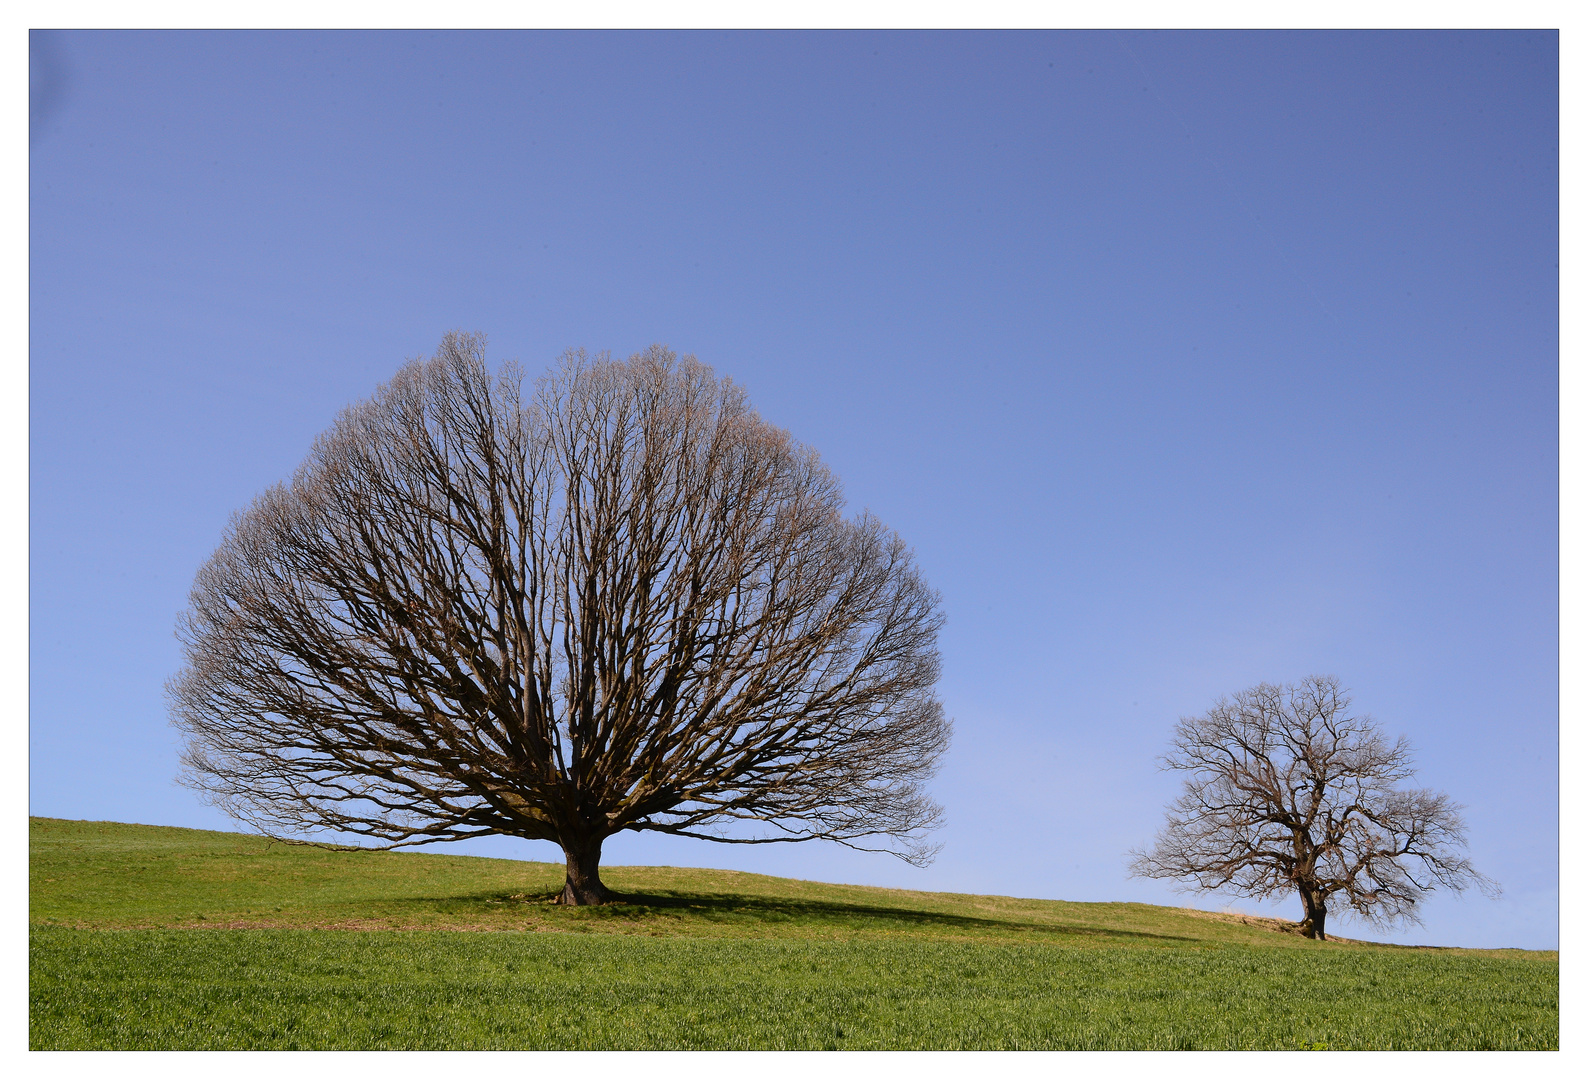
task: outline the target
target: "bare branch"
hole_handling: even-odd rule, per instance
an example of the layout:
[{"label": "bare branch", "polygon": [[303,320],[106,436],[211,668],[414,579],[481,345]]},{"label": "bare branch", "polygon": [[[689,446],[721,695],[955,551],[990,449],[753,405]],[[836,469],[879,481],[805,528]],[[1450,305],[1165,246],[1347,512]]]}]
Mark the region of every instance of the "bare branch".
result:
[{"label": "bare branch", "polygon": [[1440,793],[1396,787],[1412,776],[1411,749],[1404,738],[1388,743],[1370,717],[1350,714],[1350,701],[1333,677],[1311,677],[1292,687],[1263,684],[1216,703],[1205,715],[1180,720],[1164,768],[1189,773],[1180,797],[1168,808],[1167,824],[1150,851],[1132,851],[1131,872],[1140,877],[1182,879],[1187,887],[1261,898],[1296,890],[1305,906],[1304,932],[1322,939],[1330,902],[1337,897],[1351,914],[1378,926],[1418,922],[1418,903],[1437,886],[1459,891],[1473,885],[1487,895],[1498,895],[1498,886],[1475,870],[1460,851],[1466,844],[1460,808]]},{"label": "bare branch", "polygon": [[[815,453],[754,414],[742,389],[697,361],[655,347],[622,363],[572,352],[527,395],[516,367],[490,377],[480,336],[452,334],[430,360],[409,363],[370,400],[347,409],[294,475],[234,518],[220,547],[199,573],[178,631],[188,664],[168,685],[174,723],[188,735],[185,780],[236,817],[274,836],[330,829],[395,845],[500,833],[559,842],[569,855],[571,901],[604,896],[594,872],[603,839],[621,830],[649,830],[738,842],[883,839],[883,850],[920,863],[941,811],[923,792],[951,730],[937,700],[939,599],[920,577],[902,540],[869,515],[844,519],[840,486]],[[704,825],[758,823],[763,832],[713,835]]]}]

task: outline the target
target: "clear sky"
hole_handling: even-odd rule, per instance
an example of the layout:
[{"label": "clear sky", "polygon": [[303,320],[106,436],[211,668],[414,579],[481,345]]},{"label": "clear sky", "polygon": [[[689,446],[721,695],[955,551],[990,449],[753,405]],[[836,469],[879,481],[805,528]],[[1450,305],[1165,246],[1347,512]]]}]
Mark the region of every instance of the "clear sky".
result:
[{"label": "clear sky", "polygon": [[[1176,720],[1248,685],[1334,673],[1389,732],[1411,738],[1425,783],[1466,804],[1473,860],[1506,894],[1431,900],[1424,928],[1384,935],[1342,920],[1340,934],[1449,945],[1555,947],[1558,941],[1558,53],[1555,33],[424,34],[166,33],[33,35],[30,180],[30,812],[51,816],[234,828],[182,787],[161,686],[182,663],[172,626],[231,513],[295,468],[320,430],[452,328],[486,332],[493,355],[541,371],[571,345],[626,355],[660,341],[743,383],[763,416],[818,449],[843,480],[853,511],[868,507],[907,539],[948,612],[941,692],[957,733],[933,792],[948,810],[943,852],[929,870],[821,845],[745,848],[633,835],[609,841],[605,861],[725,866],[797,877],[1025,896],[1267,908],[1126,877],[1126,849],[1150,842],[1179,781],[1155,768]],[[461,849],[552,860],[551,844],[500,840]]]}]

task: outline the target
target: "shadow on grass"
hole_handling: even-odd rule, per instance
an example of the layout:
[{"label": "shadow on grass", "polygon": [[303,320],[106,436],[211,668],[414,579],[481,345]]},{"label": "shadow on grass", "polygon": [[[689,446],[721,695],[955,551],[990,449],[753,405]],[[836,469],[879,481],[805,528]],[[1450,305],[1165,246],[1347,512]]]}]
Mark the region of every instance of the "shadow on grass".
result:
[{"label": "shadow on grass", "polygon": [[[736,894],[625,893],[613,892],[613,901],[606,905],[576,908],[556,907],[557,911],[592,921],[632,921],[650,918],[677,920],[682,917],[710,924],[775,927],[781,925],[848,930],[891,929],[986,934],[1031,934],[1060,937],[1135,940],[1143,942],[1196,942],[1196,937],[1112,928],[1078,926],[1061,923],[997,919],[887,906]],[[506,899],[510,902],[551,905],[558,892],[520,894]]]}]

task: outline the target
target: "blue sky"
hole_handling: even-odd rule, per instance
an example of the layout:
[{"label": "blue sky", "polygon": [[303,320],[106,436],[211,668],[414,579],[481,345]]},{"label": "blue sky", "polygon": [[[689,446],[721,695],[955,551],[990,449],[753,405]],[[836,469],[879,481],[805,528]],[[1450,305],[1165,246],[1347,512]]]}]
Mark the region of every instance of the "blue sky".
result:
[{"label": "blue sky", "polygon": [[[35,34],[30,172],[30,813],[221,828],[232,824],[174,783],[179,739],[168,726],[161,686],[180,664],[173,621],[230,514],[295,467],[318,431],[452,328],[486,332],[494,355],[540,371],[571,345],[625,355],[661,341],[742,382],[763,416],[818,449],[843,480],[853,510],[869,507],[908,540],[947,609],[942,694],[957,733],[934,790],[949,816],[931,869],[817,845],[744,849],[669,838],[615,837],[605,861],[717,865],[807,878],[1046,897],[1262,907],[1126,877],[1125,849],[1151,841],[1178,781],[1154,768],[1175,721],[1253,683],[1335,673],[1365,710],[1417,746],[1421,782],[1466,803],[1473,858],[1507,893],[1431,900],[1424,928],[1383,935],[1343,922],[1340,933],[1447,945],[1553,947],[1558,943],[1558,66],[1554,33],[421,34]],[[464,850],[555,859],[552,845],[502,840]]]}]

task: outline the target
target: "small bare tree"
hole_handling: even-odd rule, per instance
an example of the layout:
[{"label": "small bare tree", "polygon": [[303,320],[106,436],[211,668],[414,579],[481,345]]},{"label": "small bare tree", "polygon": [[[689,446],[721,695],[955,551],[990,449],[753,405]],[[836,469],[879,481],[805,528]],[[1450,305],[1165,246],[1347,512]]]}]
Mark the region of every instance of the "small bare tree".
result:
[{"label": "small bare tree", "polygon": [[1499,890],[1458,852],[1466,843],[1460,809],[1441,793],[1395,786],[1413,775],[1410,747],[1403,737],[1389,744],[1370,717],[1350,714],[1350,703],[1334,677],[1311,677],[1294,686],[1260,685],[1220,701],[1204,715],[1180,720],[1163,767],[1190,774],[1152,851],[1133,851],[1132,873],[1141,877],[1183,879],[1192,888],[1262,898],[1295,890],[1303,901],[1303,934],[1323,941],[1330,902],[1338,897],[1353,914],[1379,926],[1418,921],[1417,903],[1438,885],[1458,891],[1474,885],[1491,896]]},{"label": "small bare tree", "polygon": [[923,841],[941,811],[923,792],[951,732],[935,693],[940,607],[900,539],[868,514],[845,520],[839,484],[814,453],[756,416],[739,386],[658,346],[623,363],[573,353],[529,395],[512,365],[490,377],[479,336],[448,335],[433,359],[413,362],[321,437],[290,483],[272,488],[234,518],[220,547],[199,573],[178,632],[188,663],[169,685],[174,724],[187,734],[184,779],[236,817],[273,836],[341,830],[395,846],[494,834],[555,841],[566,854],[565,904],[601,903],[610,897],[598,874],[603,840],[621,830],[646,830],[741,844],[824,839],[924,862],[934,853]]}]

